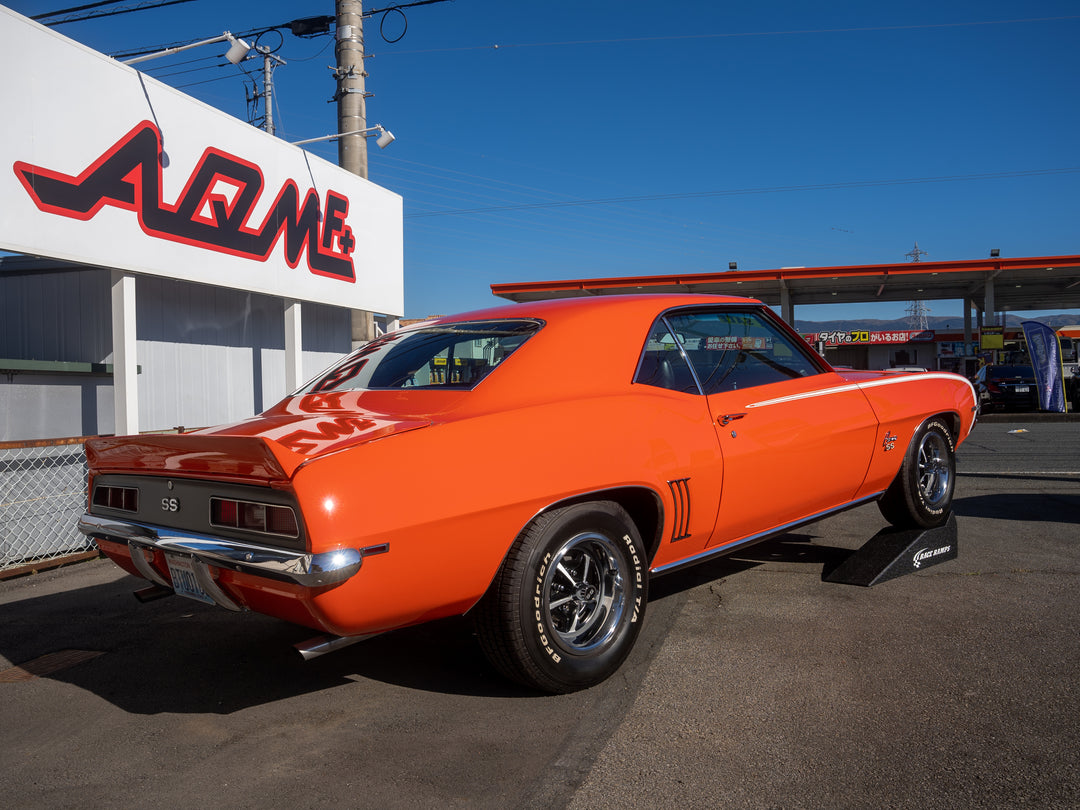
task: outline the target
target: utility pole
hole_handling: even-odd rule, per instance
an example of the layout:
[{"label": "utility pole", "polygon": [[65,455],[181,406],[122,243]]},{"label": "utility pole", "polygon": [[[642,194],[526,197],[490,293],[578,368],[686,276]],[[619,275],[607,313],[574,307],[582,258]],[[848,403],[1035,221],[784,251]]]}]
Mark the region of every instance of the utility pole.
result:
[{"label": "utility pole", "polygon": [[[336,48],[337,64],[335,75],[337,81],[338,133],[358,131],[366,128],[366,103],[362,14],[362,0],[336,0]],[[366,179],[368,175],[367,142],[365,135],[352,135],[338,139],[339,166]]]},{"label": "utility pole", "polygon": [[[338,134],[366,129],[366,103],[362,17],[362,0],[336,0],[336,46],[337,66],[334,73],[337,80]],[[366,179],[368,178],[367,139],[362,133],[338,138],[339,166]],[[373,313],[363,310],[351,310],[351,339],[354,348],[376,338]]]},{"label": "utility pole", "polygon": [[[283,60],[271,53],[269,49],[256,45],[254,50],[263,57],[263,89],[261,93],[253,86],[252,95],[248,99],[249,104],[257,105],[258,101],[262,100],[264,108],[264,114],[263,129],[271,135],[275,134],[275,127],[273,119],[273,81],[272,72],[275,67],[288,64]],[[249,115],[249,123],[255,124],[253,119],[255,107],[254,105]]]},{"label": "utility pole", "polygon": [[272,64],[269,53],[263,54],[264,62],[263,68],[264,78],[264,104],[265,116],[264,127],[265,131],[271,135],[275,133],[273,118],[273,108],[272,97],[273,91],[272,68]]}]

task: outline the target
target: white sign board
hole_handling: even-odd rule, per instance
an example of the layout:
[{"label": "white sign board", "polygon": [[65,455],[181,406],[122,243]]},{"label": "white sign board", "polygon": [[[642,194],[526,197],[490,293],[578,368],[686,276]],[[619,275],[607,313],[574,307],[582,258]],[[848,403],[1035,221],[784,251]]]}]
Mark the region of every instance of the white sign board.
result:
[{"label": "white sign board", "polygon": [[0,143],[0,249],[394,315],[404,313],[402,201],[401,197],[209,106],[0,6],[0,106],[7,122]]}]

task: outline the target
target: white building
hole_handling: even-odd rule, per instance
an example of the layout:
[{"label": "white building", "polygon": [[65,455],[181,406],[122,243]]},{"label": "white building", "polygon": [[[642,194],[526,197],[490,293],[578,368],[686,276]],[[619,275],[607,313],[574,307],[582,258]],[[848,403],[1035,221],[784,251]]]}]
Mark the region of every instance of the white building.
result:
[{"label": "white building", "polygon": [[[262,411],[353,347],[352,312],[384,313],[389,321],[403,314],[402,200],[399,196],[156,81],[136,70],[0,6],[0,75],[34,79],[0,82],[0,105],[10,120],[0,147],[0,301],[0,442],[205,426],[237,420]],[[41,88],[66,86],[76,74],[85,92],[67,95],[64,106],[46,102]],[[70,121],[84,122],[73,138]]]}]

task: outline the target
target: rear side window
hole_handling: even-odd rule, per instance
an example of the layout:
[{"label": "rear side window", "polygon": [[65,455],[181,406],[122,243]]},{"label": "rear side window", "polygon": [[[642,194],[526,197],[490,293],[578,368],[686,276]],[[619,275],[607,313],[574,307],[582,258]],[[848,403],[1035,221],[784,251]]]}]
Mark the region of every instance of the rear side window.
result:
[{"label": "rear side window", "polygon": [[298,394],[308,394],[347,390],[442,389],[472,389],[543,326],[538,320],[516,320],[482,321],[442,324],[389,334],[361,348],[302,389]]},{"label": "rear side window", "polygon": [[655,325],[647,341],[635,379],[636,383],[689,393],[700,393],[698,386],[678,339],[672,332],[664,319],[660,319]]}]

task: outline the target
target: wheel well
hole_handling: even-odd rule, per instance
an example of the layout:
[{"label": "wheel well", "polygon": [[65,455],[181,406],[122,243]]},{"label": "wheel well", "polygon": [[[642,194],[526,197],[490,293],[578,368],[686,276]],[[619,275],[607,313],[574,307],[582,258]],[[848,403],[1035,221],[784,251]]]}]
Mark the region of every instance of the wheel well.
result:
[{"label": "wheel well", "polygon": [[650,563],[659,547],[663,528],[662,503],[656,492],[645,487],[624,487],[591,492],[570,498],[550,505],[543,512],[579,503],[604,500],[617,503],[629,514],[648,550],[647,556]]},{"label": "wheel well", "polygon": [[945,422],[949,429],[954,443],[955,444],[961,428],[961,423],[959,415],[954,412],[945,412],[929,417],[924,422],[935,418],[940,419]]}]

